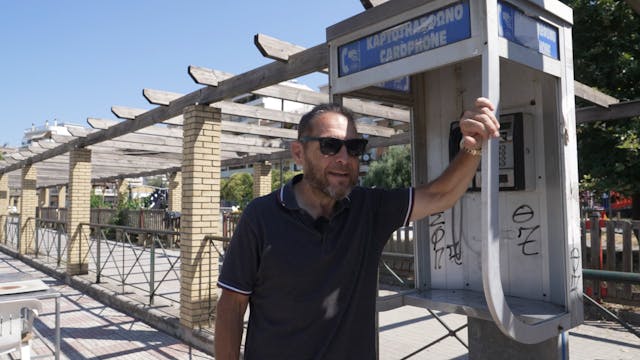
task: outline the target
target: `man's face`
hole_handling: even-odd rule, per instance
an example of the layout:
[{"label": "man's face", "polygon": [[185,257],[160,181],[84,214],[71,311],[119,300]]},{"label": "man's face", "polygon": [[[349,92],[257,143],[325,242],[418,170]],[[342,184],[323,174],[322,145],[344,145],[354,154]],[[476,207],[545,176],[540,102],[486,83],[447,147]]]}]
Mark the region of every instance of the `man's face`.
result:
[{"label": "man's face", "polygon": [[[319,140],[307,141],[303,146],[303,159],[304,179],[314,188],[335,200],[340,200],[347,196],[358,182],[359,164],[359,158],[348,154],[344,144],[335,155],[325,155],[321,153]],[[347,118],[340,114],[332,112],[325,112],[312,120],[310,137],[330,137],[344,140],[357,138],[356,129],[349,127]]]}]

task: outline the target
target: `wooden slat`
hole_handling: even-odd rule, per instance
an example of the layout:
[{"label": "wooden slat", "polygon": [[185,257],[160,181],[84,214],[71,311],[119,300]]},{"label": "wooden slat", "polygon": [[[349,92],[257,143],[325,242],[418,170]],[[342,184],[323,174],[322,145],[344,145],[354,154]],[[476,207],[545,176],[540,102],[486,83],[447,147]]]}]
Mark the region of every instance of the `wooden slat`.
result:
[{"label": "wooden slat", "polygon": [[135,117],[144,113],[148,111],[147,110],[122,106],[112,106],[111,108],[111,112],[117,117],[123,119],[127,119],[131,120],[135,119]]},{"label": "wooden slat", "polygon": [[184,95],[179,93],[150,89],[143,89],[143,95],[151,104],[162,105],[168,106],[170,102],[179,98]]},{"label": "wooden slat", "polygon": [[[299,124],[301,114],[287,112],[242,104],[229,101],[220,101],[210,105],[220,109],[222,113],[235,116],[266,120],[292,124]],[[180,98],[180,94],[175,93],[165,92],[158,90],[145,89],[145,97],[151,101],[158,101],[157,104],[165,103],[167,104],[176,99]],[[358,124],[358,131],[364,134],[389,137],[396,131],[389,128],[372,125]]]},{"label": "wooden slat", "polygon": [[360,1],[365,9],[369,9],[380,5],[390,0],[360,0]]},{"label": "wooden slat", "polygon": [[[156,135],[161,136],[181,139],[183,135],[182,128],[169,127],[154,125],[136,131],[135,133],[139,134]],[[92,128],[99,129],[103,130],[111,126],[113,126],[119,123],[119,121],[117,121],[106,119],[88,118],[87,122]]]},{"label": "wooden slat", "polygon": [[[252,91],[253,94],[277,98],[307,104],[316,105],[330,101],[328,94],[302,89],[282,84],[277,84]],[[362,101],[357,99],[345,98],[343,104],[347,107],[357,113],[368,116],[384,118],[408,123],[410,120],[410,112],[405,109],[396,108],[382,105],[371,102]],[[218,74],[222,73],[220,71],[209,69],[202,67],[198,67],[201,73],[209,72]],[[231,73],[225,75],[231,77]]]},{"label": "wooden slat", "polygon": [[636,116],[640,116],[640,100],[635,100],[633,101],[629,101],[612,104],[607,108],[603,108],[599,106],[594,106],[581,108],[576,111],[576,123],[582,123],[598,121],[604,121],[635,117]]},{"label": "wooden slat", "polygon": [[290,55],[297,53],[305,49],[304,48],[263,34],[256,34],[254,37],[254,44],[263,56],[275,60],[287,62],[289,59]]},{"label": "wooden slat", "polygon": [[[222,131],[258,135],[279,138],[293,139],[297,138],[297,131],[295,130],[280,128],[275,128],[224,120],[220,122]],[[155,126],[151,126],[137,131],[135,133],[147,133],[155,135],[177,137],[182,137],[182,129],[170,128]],[[111,120],[90,118],[86,121],[93,127],[99,129],[106,129],[119,123],[119,122]]]},{"label": "wooden slat", "polygon": [[613,104],[619,103],[619,100],[614,97],[608,95],[588,86],[577,81],[574,81],[574,89],[575,95],[581,98],[591,102],[602,107],[607,108]]},{"label": "wooden slat", "polygon": [[215,87],[222,81],[234,76],[231,74],[220,71],[192,65],[188,66],[188,72],[191,77],[196,83]]}]

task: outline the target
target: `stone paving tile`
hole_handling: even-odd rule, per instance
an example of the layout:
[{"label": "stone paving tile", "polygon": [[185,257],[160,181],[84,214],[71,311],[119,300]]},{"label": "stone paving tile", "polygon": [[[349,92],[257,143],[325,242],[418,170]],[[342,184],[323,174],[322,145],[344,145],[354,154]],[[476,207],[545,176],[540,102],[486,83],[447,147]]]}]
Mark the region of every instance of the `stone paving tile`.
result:
[{"label": "stone paving tile", "polygon": [[[29,267],[20,261],[0,252],[0,273],[28,273],[34,277],[39,278],[62,294],[60,300],[61,322],[61,359],[212,359],[214,358],[185,344],[180,341],[133,318],[106,306],[68,286]],[[35,322],[35,327],[46,340],[35,339],[32,343],[32,356],[50,355],[53,344],[55,324],[55,300],[44,300],[43,311]],[[0,359],[10,359],[9,355],[3,355]],[[12,358],[19,358],[19,353],[15,352]]]},{"label": "stone paving tile", "polygon": [[[381,312],[379,316],[380,336],[380,359],[387,360],[401,359],[449,332],[424,309],[410,306],[405,306],[386,312]],[[589,360],[625,360],[640,359],[640,339],[616,323],[605,321],[587,321],[582,325],[570,330],[568,338],[570,359]],[[468,359],[468,350],[453,337],[449,337],[433,346],[410,357],[411,360]],[[436,312],[452,330],[466,323],[466,316]],[[468,343],[466,328],[457,333],[464,342]]]}]

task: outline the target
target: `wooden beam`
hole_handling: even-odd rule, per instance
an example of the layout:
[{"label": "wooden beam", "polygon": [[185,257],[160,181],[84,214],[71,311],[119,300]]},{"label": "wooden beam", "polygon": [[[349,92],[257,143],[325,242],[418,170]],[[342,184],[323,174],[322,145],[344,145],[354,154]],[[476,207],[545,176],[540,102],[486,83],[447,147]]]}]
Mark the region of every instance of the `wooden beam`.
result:
[{"label": "wooden beam", "polygon": [[[369,102],[365,102],[357,99],[344,98],[342,104],[357,113],[390,119],[410,123],[410,115],[408,110],[395,108],[381,105]],[[289,57],[297,52],[304,50],[304,47],[296,45],[271,37],[265,35],[257,34],[254,42],[258,42],[258,36],[262,36],[270,48],[279,48],[278,52],[274,49],[271,58],[275,58],[276,55],[283,54],[279,60],[286,61]],[[380,101],[385,99],[401,97],[396,103],[401,104],[410,104],[409,95],[400,94],[386,90],[386,92],[381,91],[377,93],[377,98],[372,96],[367,98]],[[385,98],[380,96],[385,94]],[[316,102],[312,104],[317,104],[321,102]],[[329,101],[325,99],[323,102]]]},{"label": "wooden beam", "polygon": [[112,106],[111,108],[111,112],[117,117],[123,119],[134,120],[136,116],[140,115],[148,111],[145,109],[141,109],[122,106]]},{"label": "wooden beam", "polygon": [[146,89],[146,87],[143,91],[143,95],[148,102],[152,104],[168,106],[170,102],[179,98],[183,96],[183,94],[172,92],[150,89]]},{"label": "wooden beam", "polygon": [[591,102],[602,107],[606,108],[613,104],[619,103],[619,100],[614,97],[608,95],[588,86],[577,81],[574,81],[574,89],[575,95],[581,98]]},{"label": "wooden beam", "polygon": [[66,153],[75,148],[81,148],[121,136],[169,119],[182,114],[186,106],[197,104],[209,104],[239,95],[250,92],[256,89],[276,84],[283,81],[296,78],[324,68],[328,66],[328,49],[324,43],[291,56],[288,63],[273,62],[220,82],[217,87],[206,87],[192,92],[177,100],[172,101],[169,106],[157,107],[135,117],[133,121],[124,122],[99,132],[90,134],[82,138],[78,138],[25,160],[0,169],[1,174],[19,169],[26,164],[40,161]]},{"label": "wooden beam", "polygon": [[230,74],[220,71],[192,65],[188,66],[188,72],[191,78],[198,84],[210,86],[217,87],[220,82],[234,76]]},{"label": "wooden beam", "polygon": [[275,60],[286,62],[288,62],[290,55],[297,53],[305,49],[304,48],[269,36],[264,34],[256,34],[254,37],[254,44],[263,56]]},{"label": "wooden beam", "polygon": [[599,121],[607,121],[628,118],[640,116],[640,100],[632,100],[634,101],[621,102],[616,104],[612,104],[607,108],[603,108],[598,106],[594,106],[577,109],[576,114],[576,123],[583,123]]},{"label": "wooden beam", "polygon": [[360,0],[360,1],[365,9],[369,9],[377,6],[390,0]]},{"label": "wooden beam", "polygon": [[[278,84],[252,91],[253,94],[271,97],[303,103],[312,105],[316,105],[330,101],[328,94],[311,91],[297,88],[283,84]],[[343,104],[357,113],[368,116],[379,117],[409,123],[410,121],[410,112],[407,110],[354,99],[346,98]],[[208,69],[203,67],[198,67],[200,73],[204,73],[209,72],[218,74],[219,77],[220,71]],[[224,75],[231,77],[231,74]]]},{"label": "wooden beam", "polygon": [[[138,134],[154,135],[166,137],[182,139],[183,133],[182,128],[170,127],[154,125],[136,131],[135,133]],[[119,123],[119,121],[110,120],[108,119],[88,118],[87,122],[92,128],[99,129],[103,130],[111,126],[113,126]]]},{"label": "wooden beam", "polygon": [[[243,123],[232,121],[228,121],[222,120],[221,125],[222,131],[237,133],[258,135],[277,138],[296,139],[297,137],[297,131],[283,128],[276,128]],[[136,131],[136,133],[147,133],[155,135],[177,137],[182,138],[182,129],[170,128],[155,126],[152,126]],[[90,118],[86,121],[93,127],[99,129],[106,129],[119,123],[119,122],[111,120]]]},{"label": "wooden beam", "polygon": [[[210,105],[220,109],[222,113],[235,116],[259,119],[292,124],[299,124],[301,114],[287,112],[242,104],[229,101],[220,101]],[[148,100],[160,104],[167,104],[176,99],[180,98],[180,94],[149,89],[145,89],[144,93]],[[358,123],[357,126],[360,133],[371,135],[388,137],[394,133],[394,130],[386,127]]]}]

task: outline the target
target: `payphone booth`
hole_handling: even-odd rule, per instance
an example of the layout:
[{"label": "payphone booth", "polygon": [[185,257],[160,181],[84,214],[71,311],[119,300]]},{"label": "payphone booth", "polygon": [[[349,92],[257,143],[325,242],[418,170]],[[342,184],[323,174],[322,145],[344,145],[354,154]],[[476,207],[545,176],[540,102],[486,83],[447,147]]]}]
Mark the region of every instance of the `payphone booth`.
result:
[{"label": "payphone booth", "polygon": [[[488,97],[498,108],[502,136],[483,145],[481,166],[463,198],[451,209],[418,222],[414,236],[415,250],[416,289],[405,295],[401,304],[428,307],[493,322],[503,334],[519,343],[534,344],[562,337],[564,332],[582,322],[582,292],[577,162],[571,38],[572,10],[558,1],[488,0],[413,0],[409,1],[390,1],[328,28],[327,41],[330,47],[330,91],[334,99],[353,96],[402,103],[411,109],[413,181],[417,186],[439,176],[459,149],[460,132],[456,124],[463,110],[471,108],[476,97]],[[409,81],[407,88],[388,86]]]}]

